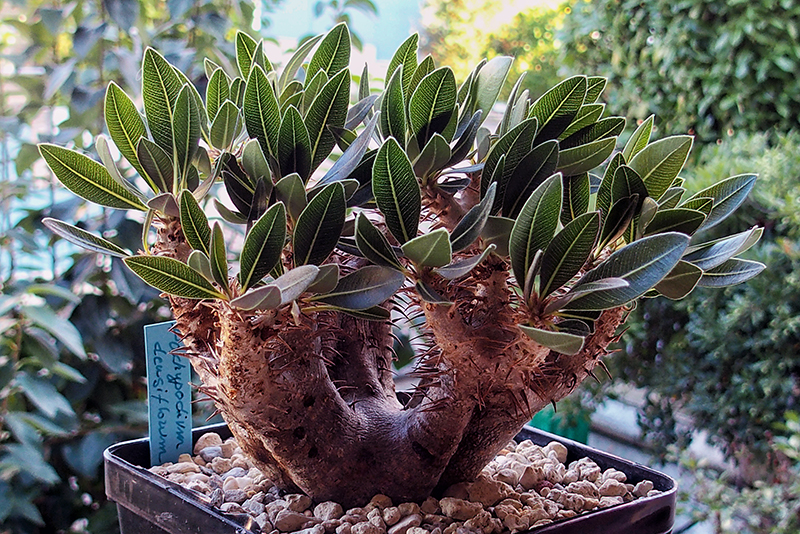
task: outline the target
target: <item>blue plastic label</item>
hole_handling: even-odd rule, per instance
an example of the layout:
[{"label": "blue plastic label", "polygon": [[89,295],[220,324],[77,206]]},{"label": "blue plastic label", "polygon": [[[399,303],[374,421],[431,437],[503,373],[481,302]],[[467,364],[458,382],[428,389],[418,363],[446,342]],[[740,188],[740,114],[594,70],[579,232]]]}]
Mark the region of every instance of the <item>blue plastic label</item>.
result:
[{"label": "blue plastic label", "polygon": [[191,368],[188,360],[172,351],[183,346],[178,336],[170,330],[175,325],[174,321],[145,326],[146,362],[149,420],[149,435],[151,466],[160,465],[166,462],[176,462],[180,454],[192,452],[191,419]]}]

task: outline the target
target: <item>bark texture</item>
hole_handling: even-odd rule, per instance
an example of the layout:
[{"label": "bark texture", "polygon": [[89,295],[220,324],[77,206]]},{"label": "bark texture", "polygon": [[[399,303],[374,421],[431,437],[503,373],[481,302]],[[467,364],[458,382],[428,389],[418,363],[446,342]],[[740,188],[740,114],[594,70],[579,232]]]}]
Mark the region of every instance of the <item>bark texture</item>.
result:
[{"label": "bark texture", "polygon": [[[278,486],[291,491],[301,490],[317,501],[335,500],[348,507],[364,504],[378,492],[400,501],[418,501],[454,483],[472,479],[539,409],[566,396],[589,374],[606,351],[625,315],[622,309],[604,311],[581,353],[572,357],[556,354],[527,338],[515,325],[530,319],[508,285],[509,267],[501,257],[491,256],[468,276],[452,283],[424,272],[418,275],[454,304],[447,306],[414,303],[427,321],[429,349],[417,366],[421,382],[407,406],[398,402],[391,371],[391,324],[361,320],[333,312],[303,312],[293,316],[289,309],[252,313],[231,309],[226,303],[170,298],[179,331],[184,335],[185,352],[202,379],[201,391],[215,402],[244,451],[252,457]],[[185,260],[189,253],[177,220],[164,221],[154,252]],[[427,207],[445,227],[452,227],[466,209],[451,198],[428,197]]]}]

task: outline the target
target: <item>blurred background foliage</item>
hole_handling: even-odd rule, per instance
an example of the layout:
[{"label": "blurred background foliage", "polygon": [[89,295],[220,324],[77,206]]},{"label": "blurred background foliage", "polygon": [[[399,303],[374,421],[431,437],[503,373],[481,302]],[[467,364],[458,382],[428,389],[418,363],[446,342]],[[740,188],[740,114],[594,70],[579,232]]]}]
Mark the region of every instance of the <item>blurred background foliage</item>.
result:
[{"label": "blurred background foliage", "polygon": [[[569,0],[563,4],[474,0],[427,0],[422,7],[420,29],[423,54],[431,54],[438,65],[451,65],[461,80],[483,56],[515,55],[510,83],[527,70],[524,86],[533,97],[575,72],[609,76],[606,113],[626,115],[631,125],[655,112],[658,136],[688,132],[696,134],[694,154],[684,174],[691,193],[719,178],[747,171],[761,174],[751,199],[720,231],[743,230],[757,223],[766,227],[763,241],[749,253],[769,268],[746,285],[713,292],[698,292],[683,301],[650,300],[633,313],[623,350],[608,361],[613,379],[587,385],[557,408],[562,420],[585,421],[591,411],[621,384],[639,387],[646,400],[639,417],[648,441],[662,458],[680,456],[702,489],[685,498],[698,520],[711,519],[716,532],[796,533],[800,493],[798,483],[800,374],[800,220],[797,191],[800,180],[800,80],[800,1],[682,0]],[[0,450],[0,532],[116,532],[115,508],[103,499],[101,450],[114,441],[145,434],[142,325],[166,319],[168,312],[156,295],[115,261],[76,251],[43,231],[40,221],[45,215],[71,220],[88,207],[58,193],[35,148],[35,142],[70,143],[91,151],[94,136],[104,130],[101,108],[107,82],[114,79],[132,96],[140,93],[137,69],[145,46],[155,46],[204,92],[203,56],[225,66],[233,62],[232,36],[237,28],[270,37],[270,12],[282,2],[156,0],[5,1],[0,22]],[[704,429],[737,467],[724,476],[689,457],[683,448],[694,429]],[[100,210],[86,217],[87,227],[133,249],[140,238],[141,222]],[[376,11],[372,0],[319,0],[314,12],[333,21],[347,20],[352,10]]]}]

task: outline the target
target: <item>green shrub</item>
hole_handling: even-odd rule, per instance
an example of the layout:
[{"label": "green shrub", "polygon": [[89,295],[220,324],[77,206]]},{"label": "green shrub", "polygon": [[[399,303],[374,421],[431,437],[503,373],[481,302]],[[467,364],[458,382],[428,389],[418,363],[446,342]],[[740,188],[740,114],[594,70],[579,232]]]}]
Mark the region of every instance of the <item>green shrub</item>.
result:
[{"label": "green shrub", "polygon": [[796,75],[800,67],[800,48],[796,45],[800,31],[800,3],[794,0],[769,0],[758,2],[715,0],[657,0],[646,2],[635,0],[573,0],[573,14],[566,18],[562,35],[567,60],[576,71],[589,71],[609,77],[612,89],[605,94],[611,111],[636,120],[655,112],[668,131],[695,131],[702,138],[710,140],[719,137],[728,130],[763,131],[775,127],[784,132],[796,127],[800,108],[800,80]]}]

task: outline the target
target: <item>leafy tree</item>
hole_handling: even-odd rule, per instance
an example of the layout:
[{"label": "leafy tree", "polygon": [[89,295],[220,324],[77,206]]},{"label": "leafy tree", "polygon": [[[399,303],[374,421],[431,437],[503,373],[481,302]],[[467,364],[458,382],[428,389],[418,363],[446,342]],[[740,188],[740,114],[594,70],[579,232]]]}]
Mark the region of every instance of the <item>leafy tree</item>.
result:
[{"label": "leafy tree", "polygon": [[[144,116],[121,88],[111,84],[105,96],[108,131],[123,157],[117,162],[99,146],[102,164],[79,151],[49,142],[38,145],[44,160],[65,187],[97,204],[143,215],[152,226],[136,254],[113,240],[50,217],[44,223],[62,238],[117,258],[150,285],[167,294],[190,360],[204,383],[201,389],[224,415],[240,445],[278,486],[354,506],[380,492],[399,500],[419,500],[435,490],[474,477],[537,410],[564,397],[594,370],[627,314],[628,304],[649,293],[681,298],[697,285],[718,287],[746,280],[764,269],[762,264],[736,258],[759,240],[757,227],[719,242],[704,242],[703,233],[723,220],[743,202],[756,180],[750,173],[728,178],[686,199],[680,171],[689,154],[692,138],[677,135],[651,142],[652,118],[641,125],[597,178],[588,174],[613,154],[625,120],[602,116],[603,77],[576,76],[563,81],[534,101],[515,90],[494,134],[480,125],[499,94],[513,60],[505,56],[480,63],[459,87],[452,69],[417,59],[418,35],[410,36],[392,57],[382,94],[372,96],[367,77],[362,75],[356,104],[351,106],[350,34],[344,23],[302,45],[278,71],[263,53],[263,43],[238,32],[236,70],[206,63],[209,79],[205,97],[153,47],[145,50],[142,69]],[[392,308],[424,318],[428,343],[417,364],[422,381],[404,405],[397,398],[391,372]],[[343,152],[324,165],[338,144]],[[408,305],[391,300],[402,293]]]}]

